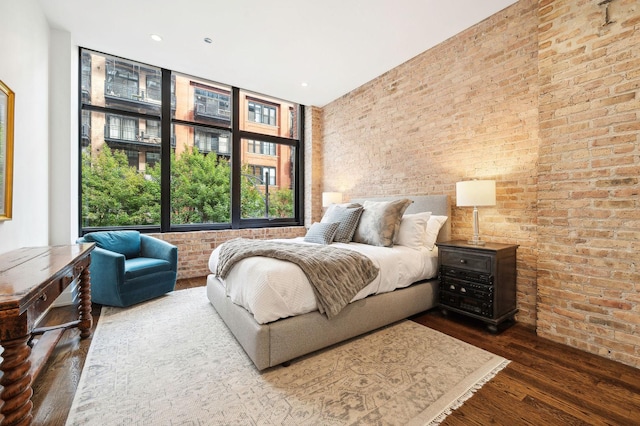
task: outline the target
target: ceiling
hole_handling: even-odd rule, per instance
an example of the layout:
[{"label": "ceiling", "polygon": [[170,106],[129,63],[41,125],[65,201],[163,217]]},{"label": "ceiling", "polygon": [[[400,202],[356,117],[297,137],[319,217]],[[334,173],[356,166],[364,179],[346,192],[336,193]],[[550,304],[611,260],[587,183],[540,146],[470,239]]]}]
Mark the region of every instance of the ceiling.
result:
[{"label": "ceiling", "polygon": [[[118,0],[98,1],[76,0],[38,0],[52,28],[69,31],[73,44],[130,59],[307,105],[323,106],[389,70],[512,4],[518,0],[262,0]],[[151,33],[162,36],[160,43],[150,39]]]}]

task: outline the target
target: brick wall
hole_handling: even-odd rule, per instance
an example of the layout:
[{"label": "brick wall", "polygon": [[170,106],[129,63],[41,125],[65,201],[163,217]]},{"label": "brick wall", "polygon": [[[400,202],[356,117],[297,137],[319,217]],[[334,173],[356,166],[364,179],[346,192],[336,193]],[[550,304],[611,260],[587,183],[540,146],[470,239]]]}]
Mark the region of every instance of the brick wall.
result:
[{"label": "brick wall", "polygon": [[313,141],[320,141],[322,137],[322,128],[321,111],[318,107],[308,106],[305,110],[305,191],[305,226],[308,227],[314,222],[320,221],[322,214],[321,198],[322,194],[322,143],[313,143]]},{"label": "brick wall", "polygon": [[496,179],[497,206],[480,209],[480,233],[483,240],[518,244],[518,321],[535,324],[536,286],[535,282],[537,237],[536,222],[538,128],[537,91],[537,3],[532,0],[524,0],[401,65],[323,108],[323,187],[345,192],[345,198],[382,195],[421,194],[447,194],[451,197],[453,238],[468,239],[472,233],[472,208],[455,208],[455,182],[477,178]]},{"label": "brick wall", "polygon": [[156,234],[148,234],[155,237],[171,243],[178,247],[178,278],[185,278],[202,277],[209,274],[208,261],[212,250],[225,241],[238,237],[258,239],[289,238],[304,236],[306,231],[304,227],[282,227],[278,228],[265,228],[233,230],[183,232]]},{"label": "brick wall", "polygon": [[545,337],[635,366],[640,367],[640,246],[639,161],[640,101],[640,4],[637,0],[615,0],[607,5],[599,5],[600,1],[541,1],[539,14],[540,150],[539,163],[538,210],[538,333]]},{"label": "brick wall", "polygon": [[638,271],[640,231],[639,187],[640,73],[640,5],[637,0],[614,0],[607,5],[598,0],[523,0],[327,105],[321,111],[323,151],[323,188],[340,189],[349,196],[444,193],[451,195],[453,238],[467,238],[471,232],[471,208],[455,208],[455,181],[486,177],[497,180],[497,207],[480,209],[480,233],[486,241],[518,243],[518,321],[534,325],[541,336],[635,366],[640,367],[640,275]]}]

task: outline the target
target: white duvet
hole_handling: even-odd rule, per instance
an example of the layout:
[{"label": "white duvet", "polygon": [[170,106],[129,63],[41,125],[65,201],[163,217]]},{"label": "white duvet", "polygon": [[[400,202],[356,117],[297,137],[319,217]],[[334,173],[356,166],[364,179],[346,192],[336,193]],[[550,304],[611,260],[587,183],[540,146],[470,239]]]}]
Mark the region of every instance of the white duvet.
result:
[{"label": "white duvet", "polygon": [[[227,296],[235,303],[250,311],[258,323],[263,324],[282,318],[303,314],[317,310],[316,300],[312,287],[303,271],[295,263],[264,257],[252,257],[241,260],[233,267],[225,280],[221,280]],[[332,246],[355,250],[369,257],[380,270],[378,276],[355,296],[352,301],[358,300],[370,295],[382,293],[409,286],[414,282],[435,277],[437,273],[437,248],[430,250],[426,248],[416,249],[398,245],[390,248],[356,243],[333,243]],[[208,265],[211,271],[215,272],[218,259],[219,248],[215,248],[210,257]],[[301,238],[276,240],[278,241],[308,244]]]}]

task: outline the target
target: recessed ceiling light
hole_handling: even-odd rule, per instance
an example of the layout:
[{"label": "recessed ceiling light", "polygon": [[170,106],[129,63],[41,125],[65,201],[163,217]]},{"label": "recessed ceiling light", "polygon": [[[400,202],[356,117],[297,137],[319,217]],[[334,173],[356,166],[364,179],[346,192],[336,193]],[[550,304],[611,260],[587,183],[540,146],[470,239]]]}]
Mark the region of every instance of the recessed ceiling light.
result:
[{"label": "recessed ceiling light", "polygon": [[204,42],[210,44],[212,43],[212,39],[208,37],[206,37],[205,39],[204,37]]},{"label": "recessed ceiling light", "polygon": [[151,34],[150,36],[152,40],[159,42],[162,41],[162,37],[156,34]]},{"label": "recessed ceiling light", "polygon": [[302,82],[301,85],[303,87],[307,87],[308,85],[308,83],[304,82]]}]

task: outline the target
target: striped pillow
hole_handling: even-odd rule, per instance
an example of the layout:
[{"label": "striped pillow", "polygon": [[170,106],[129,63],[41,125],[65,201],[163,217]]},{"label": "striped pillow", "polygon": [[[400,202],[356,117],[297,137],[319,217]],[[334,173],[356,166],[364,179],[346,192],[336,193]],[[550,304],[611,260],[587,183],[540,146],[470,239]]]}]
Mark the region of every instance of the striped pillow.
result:
[{"label": "striped pillow", "polygon": [[304,238],[305,242],[320,244],[326,245],[331,244],[335,235],[339,224],[337,223],[321,223],[315,222],[310,228]]}]

